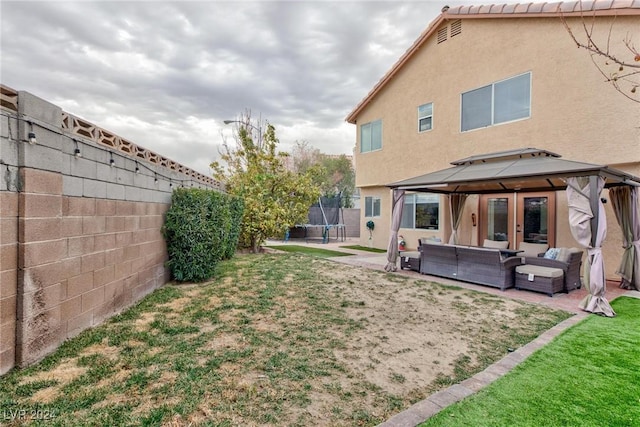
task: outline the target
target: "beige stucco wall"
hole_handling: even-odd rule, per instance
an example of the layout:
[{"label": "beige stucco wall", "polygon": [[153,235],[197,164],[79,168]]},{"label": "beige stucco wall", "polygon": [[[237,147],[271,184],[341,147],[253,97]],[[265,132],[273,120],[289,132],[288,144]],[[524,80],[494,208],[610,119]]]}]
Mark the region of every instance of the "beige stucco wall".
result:
[{"label": "beige stucco wall", "polygon": [[[373,195],[382,197],[382,217],[376,220],[374,246],[386,248],[389,228],[390,194],[386,184],[448,167],[451,161],[483,153],[527,147],[534,147],[558,153],[567,159],[610,165],[640,177],[640,104],[632,102],[611,87],[593,64],[588,52],[576,48],[559,18],[513,18],[509,19],[467,19],[462,21],[462,33],[438,45],[433,35],[357,116],[359,138],[359,125],[379,119],[383,122],[383,149],[375,152],[360,153],[359,139],[355,151],[357,166],[356,185],[362,188],[362,196]],[[531,118],[465,132],[460,132],[460,115],[461,93],[527,72],[531,72]],[[608,277],[614,278],[620,251],[620,234],[609,202],[605,207],[609,218],[609,238],[605,248]],[[575,246],[567,227],[565,195],[562,191],[557,198],[557,246]],[[611,39],[619,49],[626,34],[637,34],[640,19],[636,16],[616,18]],[[461,233],[461,243],[477,244],[477,229],[470,224],[471,213],[478,210],[476,196],[467,202]],[[417,133],[417,107],[428,102],[434,103],[433,130]],[[612,18],[598,18],[596,35],[599,40],[606,40]],[[413,248],[418,237],[430,234],[424,231],[401,229],[401,233]],[[448,217],[441,211],[442,238],[449,236]],[[364,224],[368,219],[363,217],[361,224],[362,244],[369,237]]]}]

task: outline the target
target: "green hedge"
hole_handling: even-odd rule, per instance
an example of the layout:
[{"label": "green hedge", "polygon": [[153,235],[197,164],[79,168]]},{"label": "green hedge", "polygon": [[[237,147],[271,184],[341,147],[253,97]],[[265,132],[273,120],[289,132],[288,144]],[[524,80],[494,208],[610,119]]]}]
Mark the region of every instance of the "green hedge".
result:
[{"label": "green hedge", "polygon": [[242,200],[226,194],[211,190],[178,188],[172,193],[172,203],[167,215],[163,230],[163,234],[167,243],[169,258],[168,264],[173,278],[179,282],[192,281],[203,281],[213,276],[218,262],[223,259],[229,259],[234,255],[238,241],[243,211],[243,204]]}]

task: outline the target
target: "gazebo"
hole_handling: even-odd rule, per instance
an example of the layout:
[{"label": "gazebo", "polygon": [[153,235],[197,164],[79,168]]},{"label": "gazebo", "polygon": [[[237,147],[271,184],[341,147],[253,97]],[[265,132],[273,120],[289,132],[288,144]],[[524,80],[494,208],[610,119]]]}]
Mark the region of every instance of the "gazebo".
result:
[{"label": "gazebo", "polygon": [[612,205],[623,235],[624,254],[617,272],[622,278],[622,286],[640,291],[640,210],[638,206],[638,190],[640,179],[623,171],[606,166],[563,159],[559,154],[537,148],[525,148],[473,156],[452,162],[452,167],[393,183],[388,185],[393,191],[391,231],[387,253],[388,263],[385,270],[395,271],[398,252],[397,239],[403,208],[405,191],[439,193],[448,195],[452,224],[452,232],[448,243],[457,243],[457,231],[468,194],[528,192],[566,190],[569,212],[569,225],[574,239],[587,250],[584,281],[589,294],[579,305],[583,310],[607,316],[616,316],[605,296],[604,261],[602,255],[602,244],[606,236],[606,218],[601,196],[602,188],[608,188]]}]

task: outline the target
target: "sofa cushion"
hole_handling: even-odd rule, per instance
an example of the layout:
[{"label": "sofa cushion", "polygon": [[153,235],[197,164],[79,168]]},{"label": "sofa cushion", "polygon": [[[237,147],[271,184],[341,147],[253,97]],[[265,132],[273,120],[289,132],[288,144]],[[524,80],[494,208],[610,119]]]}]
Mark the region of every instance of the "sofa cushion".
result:
[{"label": "sofa cushion", "polygon": [[533,275],[532,277],[538,276],[550,278],[561,277],[564,275],[563,269],[546,267],[541,266],[524,264],[524,265],[517,266],[515,270],[517,274]]},{"label": "sofa cushion", "polygon": [[560,249],[556,258],[556,260],[563,262],[568,262],[571,253],[570,250],[567,248],[560,248]]},{"label": "sofa cushion", "polygon": [[508,249],[509,242],[507,241],[498,241],[487,239],[485,239],[483,243],[483,247],[486,248]]},{"label": "sofa cushion", "polygon": [[556,258],[556,260],[563,262],[569,262],[572,253],[581,252],[583,251],[577,248],[560,248],[560,250]]},{"label": "sofa cushion", "polygon": [[530,243],[525,242],[521,242],[518,249],[524,251],[523,253],[519,254],[520,256],[531,257],[537,257],[541,253],[545,253],[549,247],[548,244]]}]

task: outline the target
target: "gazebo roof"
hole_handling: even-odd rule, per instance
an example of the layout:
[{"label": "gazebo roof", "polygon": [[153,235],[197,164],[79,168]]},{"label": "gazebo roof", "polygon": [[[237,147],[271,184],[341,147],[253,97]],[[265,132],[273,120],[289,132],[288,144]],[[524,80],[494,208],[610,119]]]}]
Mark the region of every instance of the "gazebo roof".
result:
[{"label": "gazebo roof", "polygon": [[607,166],[562,159],[560,155],[544,150],[533,148],[525,148],[514,150],[491,153],[470,157],[452,162],[452,167],[386,185],[394,189],[439,193],[467,193],[471,194],[490,193],[508,193],[516,191],[554,191],[566,189],[566,178],[574,176],[586,176],[597,175],[606,179],[606,188],[621,185],[640,186],[640,178]]}]

